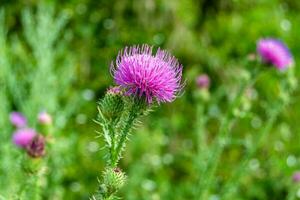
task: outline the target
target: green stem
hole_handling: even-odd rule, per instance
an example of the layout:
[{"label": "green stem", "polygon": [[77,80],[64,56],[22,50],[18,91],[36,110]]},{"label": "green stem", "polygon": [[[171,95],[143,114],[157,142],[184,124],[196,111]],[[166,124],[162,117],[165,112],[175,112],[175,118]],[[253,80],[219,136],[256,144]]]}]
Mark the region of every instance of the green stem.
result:
[{"label": "green stem", "polygon": [[[251,146],[251,147],[239,166],[234,172],[234,173],[231,177],[227,182],[223,189],[224,199],[232,199],[232,197],[235,193],[237,189],[237,185],[239,184],[239,181],[248,164],[251,158],[255,155],[257,151],[261,146],[268,133],[269,133],[275,122],[278,116],[284,108],[289,102],[290,101],[279,101],[276,105],[276,107],[270,107],[270,114],[266,123],[266,124],[263,129],[259,132],[258,137],[256,140],[255,145]],[[283,85],[283,90],[287,90],[287,86],[285,82]]]},{"label": "green stem", "polygon": [[221,155],[225,146],[224,142],[229,132],[229,125],[231,121],[232,112],[240,105],[244,90],[245,90],[247,84],[245,82],[240,88],[233,102],[227,112],[224,118],[223,118],[217,140],[214,144],[212,153],[209,157],[208,163],[204,169],[203,173],[200,175],[204,176],[205,174],[206,179],[202,179],[202,181],[200,181],[200,186],[198,186],[198,192],[197,197],[203,197],[199,199],[206,199],[209,192],[213,177],[215,173],[220,160]]},{"label": "green stem", "polygon": [[289,200],[295,200],[296,198],[296,196],[297,190],[299,186],[297,183],[296,185],[292,185],[288,193],[288,195],[286,199]]},{"label": "green stem", "polygon": [[[197,125],[196,129],[197,143],[197,155],[195,160],[195,164],[200,173],[199,172],[200,176],[203,172],[205,167],[205,162],[204,164],[205,157],[207,150],[206,136],[204,130],[205,132],[204,126],[207,120],[207,119],[204,115],[204,107],[202,103],[201,104],[197,104],[196,115],[196,119]],[[198,180],[198,186],[201,184],[201,179],[199,175]],[[197,187],[196,188],[196,195],[198,195],[199,191],[199,187]]]},{"label": "green stem", "polygon": [[253,146],[248,152],[239,166],[238,169],[236,169],[234,174],[230,180],[229,178],[227,185],[224,186],[224,199],[231,199],[231,196],[234,195],[238,181],[246,168],[248,163],[250,160],[255,154],[261,145],[263,140],[270,131],[277,117],[280,112],[281,108],[277,107],[278,108],[274,110],[269,117],[268,121],[267,119],[266,125],[259,134],[259,135],[256,141],[256,145]]},{"label": "green stem", "polygon": [[198,142],[197,147],[198,147],[197,150],[198,157],[202,157],[207,146],[206,139],[205,131],[204,126],[207,120],[207,118],[204,114],[204,105],[202,104],[198,104],[197,107],[197,112],[196,110],[197,118],[196,117],[197,125],[196,130],[197,136],[197,140],[198,138],[197,144]]},{"label": "green stem", "polygon": [[111,141],[110,154],[110,159],[111,163],[110,163],[112,167],[114,167],[114,163],[113,163],[115,152],[115,138],[116,140],[115,136],[115,132],[113,126],[109,125],[108,126],[108,130],[110,133],[111,137]]},{"label": "green stem", "polygon": [[120,139],[116,147],[116,150],[112,158],[111,162],[113,167],[115,167],[117,164],[121,156],[121,152],[129,133],[135,119],[136,119],[137,115],[137,113],[133,111],[132,110],[129,114],[128,118],[125,124],[125,126],[121,132],[120,137]]},{"label": "green stem", "polygon": [[243,82],[238,91],[226,114],[221,123],[220,130],[216,141],[215,141],[211,155],[209,157],[208,163],[205,168],[201,175],[206,178],[201,181],[200,180],[200,185],[198,185],[198,191],[197,196],[201,199],[207,199],[210,191],[213,180],[213,177],[216,172],[218,165],[220,161],[221,155],[229,138],[230,134],[229,136],[230,131],[229,127],[233,120],[234,120],[232,116],[233,111],[240,106],[243,95],[243,94],[248,86],[252,86],[256,81],[257,80],[259,71],[255,69],[249,80]]}]

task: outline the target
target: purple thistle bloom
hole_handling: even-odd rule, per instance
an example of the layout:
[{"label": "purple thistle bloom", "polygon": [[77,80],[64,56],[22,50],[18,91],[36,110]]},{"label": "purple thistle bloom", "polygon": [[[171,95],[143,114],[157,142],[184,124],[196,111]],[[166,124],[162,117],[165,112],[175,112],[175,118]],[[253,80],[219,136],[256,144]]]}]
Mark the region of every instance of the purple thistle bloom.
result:
[{"label": "purple thistle bloom", "polygon": [[26,120],[25,116],[21,115],[23,114],[19,112],[11,112],[10,116],[10,120],[12,124],[18,128],[20,128],[25,127],[27,123],[27,118]]},{"label": "purple thistle bloom", "polygon": [[295,183],[299,183],[300,181],[300,172],[298,171],[294,173],[292,178]]},{"label": "purple thistle bloom", "polygon": [[262,39],[258,41],[257,46],[257,51],[262,58],[264,62],[269,63],[273,65],[280,70],[283,70],[290,66],[293,62],[293,58],[289,50],[285,44],[280,41],[275,39],[268,38],[266,39]]},{"label": "purple thistle bloom", "polygon": [[124,88],[127,95],[134,95],[143,96],[150,105],[154,99],[158,102],[172,102],[183,87],[181,83],[182,71],[182,66],[174,56],[164,50],[158,49],[154,55],[153,52],[153,47],[146,45],[139,46],[127,47],[122,51],[120,51],[116,60],[116,66],[112,62],[111,69],[116,84]]},{"label": "purple thistle bloom", "polygon": [[34,129],[28,128],[21,128],[23,129],[18,129],[13,135],[13,142],[18,146],[22,148],[26,148],[27,144],[28,146],[34,137],[35,137],[36,133]]},{"label": "purple thistle bloom", "polygon": [[38,116],[38,120],[40,124],[43,124],[48,125],[52,123],[52,118],[47,112],[43,111],[44,112],[40,112]]},{"label": "purple thistle bloom", "polygon": [[210,79],[208,75],[206,74],[201,74],[203,75],[199,75],[196,79],[196,83],[199,88],[202,89],[208,88],[210,85]]}]

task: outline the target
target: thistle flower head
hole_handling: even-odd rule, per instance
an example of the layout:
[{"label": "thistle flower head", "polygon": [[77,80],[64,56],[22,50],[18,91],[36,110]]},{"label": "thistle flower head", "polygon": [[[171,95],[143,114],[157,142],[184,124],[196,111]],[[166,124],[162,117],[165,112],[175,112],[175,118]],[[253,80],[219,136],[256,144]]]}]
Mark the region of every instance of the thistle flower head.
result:
[{"label": "thistle flower head", "polygon": [[199,75],[196,79],[196,83],[198,87],[198,88],[202,89],[207,88],[210,86],[210,79],[208,75],[206,74],[201,74],[203,75]]},{"label": "thistle flower head", "polygon": [[41,135],[37,134],[26,147],[27,154],[31,157],[36,158],[37,158],[41,157],[45,155],[45,138]]},{"label": "thistle flower head", "polygon": [[34,137],[35,137],[36,133],[34,129],[28,128],[21,128],[23,129],[18,129],[13,135],[13,142],[18,146],[22,148],[26,148],[27,144],[28,146]]},{"label": "thistle flower head", "polygon": [[163,102],[172,102],[176,97],[182,88],[181,80],[182,74],[182,66],[174,56],[164,50],[158,49],[154,55],[153,52],[153,47],[146,45],[139,46],[127,47],[122,51],[119,54],[116,60],[116,64],[111,64],[111,70],[114,77],[115,83],[125,90],[127,95],[136,95],[140,97],[144,97],[149,104],[156,100],[158,103]]},{"label": "thistle flower head", "polygon": [[27,120],[23,114],[19,112],[12,112],[10,115],[10,120],[12,124],[18,128],[21,128],[26,126],[27,122]]},{"label": "thistle flower head", "polygon": [[293,58],[289,50],[285,44],[278,40],[270,38],[266,38],[268,39],[262,39],[258,41],[257,46],[257,51],[258,53],[261,57],[264,62],[269,63],[273,65],[278,69],[280,70],[284,70],[285,69],[293,64]]},{"label": "thistle flower head", "polygon": [[39,113],[38,118],[39,123],[42,124],[48,125],[52,123],[52,119],[51,115],[44,111],[43,111]]}]

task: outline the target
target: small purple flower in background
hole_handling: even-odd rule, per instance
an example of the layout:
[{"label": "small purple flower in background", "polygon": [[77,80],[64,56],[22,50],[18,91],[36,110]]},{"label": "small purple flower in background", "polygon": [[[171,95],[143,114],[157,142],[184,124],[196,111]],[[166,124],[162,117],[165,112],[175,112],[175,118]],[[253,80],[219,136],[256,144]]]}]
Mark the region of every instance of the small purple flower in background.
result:
[{"label": "small purple flower in background", "polygon": [[52,118],[47,112],[43,111],[44,112],[40,112],[38,116],[38,120],[40,124],[43,124],[48,125],[52,123]]},{"label": "small purple flower in background", "polygon": [[258,41],[257,46],[257,51],[260,56],[261,56],[263,61],[267,63],[269,63],[273,65],[280,70],[284,70],[285,69],[293,64],[293,58],[289,50],[285,44],[278,40],[270,38],[266,38],[268,39],[262,39]]},{"label": "small purple flower in background", "polygon": [[10,120],[12,124],[18,128],[21,128],[26,127],[27,123],[27,119],[19,112],[12,112],[10,115]]},{"label": "small purple flower in background", "polygon": [[27,144],[28,146],[34,137],[35,137],[36,133],[34,129],[28,128],[20,128],[22,129],[18,129],[13,135],[13,142],[18,146],[22,148],[26,148]]},{"label": "small purple flower in background", "polygon": [[299,183],[300,181],[300,171],[298,171],[294,173],[292,178],[295,183]]},{"label": "small purple flower in background", "polygon": [[181,80],[182,74],[182,66],[174,56],[164,50],[158,49],[154,55],[153,52],[153,47],[146,45],[139,46],[127,47],[117,55],[116,65],[112,64],[111,69],[116,84],[126,90],[126,94],[133,95],[143,96],[150,105],[155,99],[158,103],[163,102],[170,102],[174,100],[182,88]]},{"label": "small purple flower in background", "polygon": [[28,155],[34,158],[38,158],[44,156],[45,154],[45,138],[41,135],[36,135],[26,147],[26,152],[27,150]]},{"label": "small purple flower in background", "polygon": [[208,75],[206,74],[201,74],[203,75],[199,75],[196,79],[196,83],[198,87],[198,88],[202,89],[206,89],[209,88],[210,84],[210,79]]}]

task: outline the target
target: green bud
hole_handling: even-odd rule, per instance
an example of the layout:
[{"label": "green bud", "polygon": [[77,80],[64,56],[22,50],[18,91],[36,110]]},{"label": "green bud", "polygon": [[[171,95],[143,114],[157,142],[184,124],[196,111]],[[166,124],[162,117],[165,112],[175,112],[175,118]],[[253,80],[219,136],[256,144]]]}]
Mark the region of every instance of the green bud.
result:
[{"label": "green bud", "polygon": [[118,168],[106,168],[103,173],[103,185],[105,185],[107,190],[111,194],[115,193],[117,191],[122,188],[125,183],[126,179],[126,176],[124,172],[123,172]]},{"label": "green bud", "polygon": [[104,98],[99,102],[99,107],[102,113],[107,120],[111,121],[115,121],[119,119],[124,109],[124,98],[123,93],[119,87],[114,87],[110,89],[109,89],[106,94]]}]

